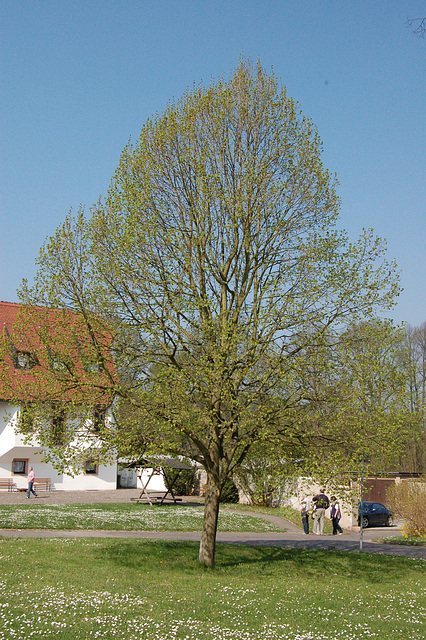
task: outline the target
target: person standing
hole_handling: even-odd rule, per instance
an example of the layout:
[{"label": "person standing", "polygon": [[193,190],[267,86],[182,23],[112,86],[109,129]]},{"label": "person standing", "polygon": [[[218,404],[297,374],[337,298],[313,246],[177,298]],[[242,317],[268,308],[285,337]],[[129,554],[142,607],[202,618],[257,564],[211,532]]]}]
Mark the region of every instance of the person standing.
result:
[{"label": "person standing", "polygon": [[309,535],[309,519],[310,503],[310,499],[305,496],[302,498],[301,505],[301,510],[300,512],[301,514],[304,531],[305,535]]},{"label": "person standing", "polygon": [[28,500],[30,498],[30,494],[33,493],[34,496],[37,497],[37,495],[33,487],[35,478],[35,474],[32,466],[30,466],[28,475],[27,479],[28,485],[27,496]]},{"label": "person standing", "polygon": [[319,530],[318,525],[318,521],[316,516],[317,502],[317,495],[314,495],[312,499],[312,508],[311,513],[313,521],[313,528],[312,535],[316,535],[317,534]]},{"label": "person standing", "polygon": [[318,535],[323,535],[324,531],[325,517],[325,512],[329,505],[330,504],[329,499],[324,493],[324,489],[320,489],[320,493],[316,497],[316,506],[314,518],[315,518],[314,527],[314,532]]},{"label": "person standing", "polygon": [[339,523],[341,516],[341,512],[339,503],[337,501],[335,496],[330,497],[331,505],[330,518],[332,522],[333,528],[333,535],[338,535],[336,534],[342,535],[343,533],[342,529]]}]

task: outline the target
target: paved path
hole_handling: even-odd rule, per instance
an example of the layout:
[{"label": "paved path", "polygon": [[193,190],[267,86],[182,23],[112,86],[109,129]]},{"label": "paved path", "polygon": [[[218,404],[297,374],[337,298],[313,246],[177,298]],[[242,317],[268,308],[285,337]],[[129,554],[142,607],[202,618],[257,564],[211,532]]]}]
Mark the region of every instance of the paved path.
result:
[{"label": "paved path", "polygon": [[[46,491],[39,491],[37,499],[32,497],[30,499],[42,504],[78,504],[109,503],[128,503],[133,498],[138,498],[141,492],[139,489],[122,489],[118,490],[112,490],[104,491],[100,490],[78,491],[62,491],[58,490]],[[16,491],[0,491],[0,505],[5,504],[27,504],[26,492]],[[187,500],[194,500],[194,498],[190,498]]]},{"label": "paved path", "polygon": [[[272,515],[265,515],[248,513],[269,521],[283,529],[283,533],[234,533],[218,532],[217,541],[222,543],[288,548],[333,549],[340,551],[359,551],[359,533],[345,531],[342,536],[326,535],[322,536],[304,535],[303,530],[284,518]],[[0,537],[8,537],[73,538],[91,537],[104,538],[153,539],[199,542],[200,532],[162,532],[140,531],[88,531],[36,530],[23,530],[0,529]],[[139,496],[140,490],[123,489],[115,491],[100,491],[68,492],[56,491],[39,493],[40,498],[33,500],[39,504],[74,504],[130,502],[130,498]],[[368,529],[364,530],[363,539],[363,552],[420,558],[426,560],[426,547],[419,547],[383,544],[374,542],[375,539],[391,536],[400,536],[401,532],[397,527]],[[25,494],[17,492],[0,492],[0,504],[28,504]],[[181,504],[198,503],[198,498],[185,498]]]}]

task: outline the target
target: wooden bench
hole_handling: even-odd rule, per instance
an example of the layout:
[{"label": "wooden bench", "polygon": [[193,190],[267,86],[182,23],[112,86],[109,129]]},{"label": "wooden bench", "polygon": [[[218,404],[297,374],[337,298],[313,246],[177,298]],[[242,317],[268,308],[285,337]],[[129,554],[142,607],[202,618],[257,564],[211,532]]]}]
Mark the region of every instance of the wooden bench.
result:
[{"label": "wooden bench", "polygon": [[7,488],[9,492],[10,491],[13,491],[14,487],[16,486],[13,480],[13,478],[0,478],[0,488]]},{"label": "wooden bench", "polygon": [[131,501],[138,503],[149,502],[152,506],[153,500],[157,503],[163,504],[164,500],[168,499],[173,501],[174,503],[181,502],[183,498],[179,498],[173,495],[169,498],[167,498],[169,491],[146,490],[146,488],[144,492],[143,490],[138,498],[134,497],[130,498]]},{"label": "wooden bench", "polygon": [[49,492],[52,488],[51,478],[35,478],[34,484],[33,486],[35,491],[39,490],[40,489],[49,490]]}]

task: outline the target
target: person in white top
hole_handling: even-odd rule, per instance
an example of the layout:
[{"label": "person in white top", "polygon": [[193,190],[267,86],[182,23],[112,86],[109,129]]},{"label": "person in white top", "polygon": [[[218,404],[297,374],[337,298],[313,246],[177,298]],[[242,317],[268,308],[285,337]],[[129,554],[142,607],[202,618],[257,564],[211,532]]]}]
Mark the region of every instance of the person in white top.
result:
[{"label": "person in white top", "polygon": [[336,534],[342,535],[343,531],[339,523],[341,516],[341,512],[339,503],[337,501],[335,496],[330,497],[331,505],[330,517],[333,527],[333,535],[338,535]]},{"label": "person in white top", "polygon": [[303,496],[301,503],[301,511],[300,511],[304,530],[304,534],[309,535],[309,515],[311,503],[310,499],[305,496]]}]

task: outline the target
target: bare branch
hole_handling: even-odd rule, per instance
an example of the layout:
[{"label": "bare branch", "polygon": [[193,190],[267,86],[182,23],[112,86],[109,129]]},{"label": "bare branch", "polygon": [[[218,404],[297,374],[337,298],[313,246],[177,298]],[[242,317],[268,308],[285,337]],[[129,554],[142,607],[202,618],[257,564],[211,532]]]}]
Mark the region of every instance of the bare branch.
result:
[{"label": "bare branch", "polygon": [[412,30],[412,34],[417,36],[423,38],[425,37],[426,29],[426,17],[422,18],[407,18],[406,25]]}]

